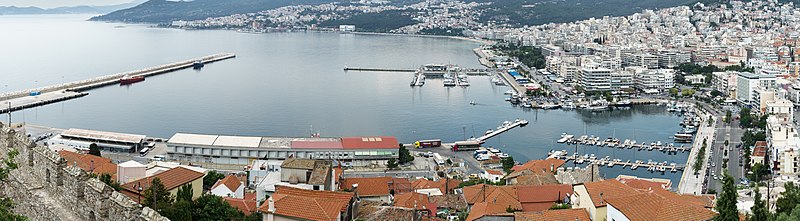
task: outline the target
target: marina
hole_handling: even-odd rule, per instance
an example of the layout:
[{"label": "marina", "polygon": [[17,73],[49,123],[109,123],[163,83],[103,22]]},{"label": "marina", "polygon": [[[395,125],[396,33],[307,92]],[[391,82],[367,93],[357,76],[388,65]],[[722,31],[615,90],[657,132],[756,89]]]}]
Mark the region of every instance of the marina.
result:
[{"label": "marina", "polygon": [[617,166],[626,169],[636,170],[641,167],[651,172],[664,172],[668,171],[674,173],[685,170],[685,165],[679,165],[676,163],[670,163],[666,161],[660,162],[649,160],[646,161],[642,160],[624,160],[607,156],[601,158],[591,154],[580,155],[576,154],[569,155],[566,151],[562,150],[563,151],[554,151],[549,154],[549,158],[555,158],[567,161],[574,161],[578,164],[593,164],[610,168]]},{"label": "marina", "polygon": [[651,151],[655,150],[668,153],[685,152],[691,148],[682,145],[678,146],[672,143],[663,143],[660,141],[654,141],[650,143],[644,142],[638,142],[638,141],[629,139],[621,140],[617,138],[611,137],[604,139],[598,136],[592,135],[583,135],[577,138],[573,135],[564,133],[557,142],[573,145],[579,145],[624,149],[634,149],[638,151]]}]

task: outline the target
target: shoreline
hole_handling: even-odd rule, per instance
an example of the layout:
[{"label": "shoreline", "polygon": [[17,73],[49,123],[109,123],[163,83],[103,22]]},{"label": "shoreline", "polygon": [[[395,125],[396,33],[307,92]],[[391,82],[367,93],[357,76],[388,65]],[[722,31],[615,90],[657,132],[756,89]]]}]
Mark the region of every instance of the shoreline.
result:
[{"label": "shoreline", "polygon": [[349,33],[363,35],[372,35],[393,36],[397,36],[416,37],[439,38],[467,41],[477,43],[484,45],[491,45],[497,43],[491,40],[477,39],[472,38],[457,36],[435,35],[410,34],[394,33],[367,32],[338,32],[341,33]]}]

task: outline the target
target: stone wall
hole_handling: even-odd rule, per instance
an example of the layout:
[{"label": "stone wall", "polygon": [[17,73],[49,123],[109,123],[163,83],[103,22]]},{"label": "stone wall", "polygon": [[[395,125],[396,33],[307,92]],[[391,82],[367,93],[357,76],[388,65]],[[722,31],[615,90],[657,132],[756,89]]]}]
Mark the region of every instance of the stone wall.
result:
[{"label": "stone wall", "polygon": [[15,203],[14,212],[26,216],[32,220],[47,220],[62,221],[85,220],[93,221],[100,220],[169,221],[150,208],[142,206],[95,178],[90,178],[88,174],[79,168],[67,165],[66,161],[55,152],[44,146],[37,146],[23,134],[19,134],[0,123],[0,159],[6,159],[8,152],[15,148],[20,154],[14,159],[20,168],[13,170],[6,182],[0,182],[0,196],[10,197]]}]

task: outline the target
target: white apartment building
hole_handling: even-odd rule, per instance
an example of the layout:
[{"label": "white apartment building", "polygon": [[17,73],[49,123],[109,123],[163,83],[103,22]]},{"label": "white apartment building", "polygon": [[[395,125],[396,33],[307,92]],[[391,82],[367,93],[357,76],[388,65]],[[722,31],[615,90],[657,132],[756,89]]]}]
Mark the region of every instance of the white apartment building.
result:
[{"label": "white apartment building", "polygon": [[628,71],[624,70],[619,70],[621,71],[615,71],[611,73],[611,80],[610,85],[612,90],[618,91],[623,90],[630,90],[634,88],[634,84],[633,77],[634,76],[633,72]]},{"label": "white apartment building", "polygon": [[633,77],[634,83],[634,87],[638,89],[647,93],[655,93],[662,92],[666,90],[675,86],[674,81],[675,70],[671,69],[643,70],[636,70],[627,68],[625,69],[629,71],[633,71],[634,75]]},{"label": "white apartment building", "polygon": [[577,79],[580,86],[584,88],[584,90],[591,92],[598,91],[607,91],[611,90],[611,74],[612,70],[607,68],[599,68],[583,67],[579,73]]},{"label": "white apartment building", "polygon": [[755,89],[760,87],[766,89],[770,89],[775,87],[776,81],[776,77],[772,75],[757,74],[745,72],[738,72],[737,75],[736,85],[737,83],[736,92],[736,100],[742,103],[749,104],[752,100]]}]

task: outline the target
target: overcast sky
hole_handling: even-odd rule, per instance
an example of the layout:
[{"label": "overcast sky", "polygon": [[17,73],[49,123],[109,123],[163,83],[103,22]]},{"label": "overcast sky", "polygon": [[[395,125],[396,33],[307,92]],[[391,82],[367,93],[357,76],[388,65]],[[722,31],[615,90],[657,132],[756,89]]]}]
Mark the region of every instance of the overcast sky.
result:
[{"label": "overcast sky", "polygon": [[111,5],[131,2],[134,0],[0,0],[0,6],[17,6],[21,7],[26,6],[33,6],[45,8],[49,8],[65,6],[88,5]]}]

